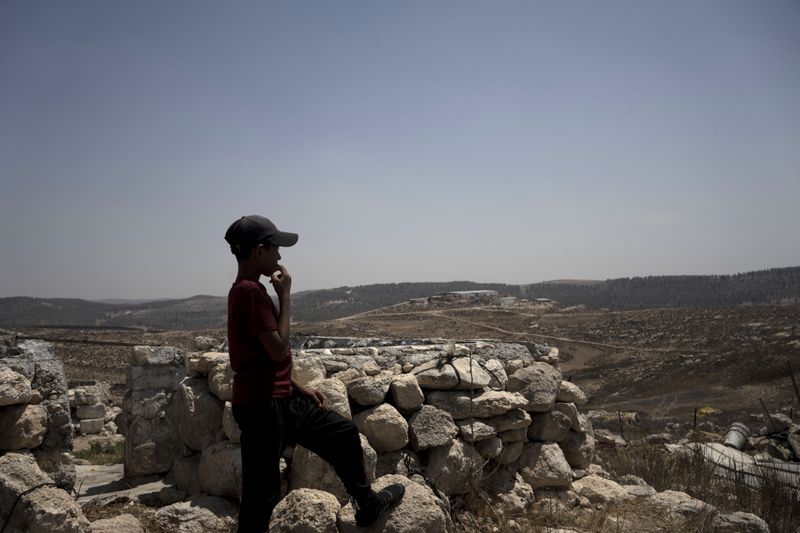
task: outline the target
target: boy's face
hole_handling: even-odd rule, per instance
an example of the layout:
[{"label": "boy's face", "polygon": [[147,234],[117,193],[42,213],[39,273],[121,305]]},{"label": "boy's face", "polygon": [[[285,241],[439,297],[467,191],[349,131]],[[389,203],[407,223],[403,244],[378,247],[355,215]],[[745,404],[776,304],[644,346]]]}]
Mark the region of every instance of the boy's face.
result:
[{"label": "boy's face", "polygon": [[281,258],[278,247],[273,244],[260,244],[254,249],[253,254],[254,255],[262,275],[269,276],[278,269],[278,263]]}]

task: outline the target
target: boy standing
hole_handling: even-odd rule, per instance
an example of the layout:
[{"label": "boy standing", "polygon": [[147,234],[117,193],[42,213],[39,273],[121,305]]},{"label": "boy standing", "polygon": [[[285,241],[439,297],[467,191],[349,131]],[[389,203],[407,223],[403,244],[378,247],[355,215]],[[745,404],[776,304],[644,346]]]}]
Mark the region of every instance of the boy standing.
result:
[{"label": "boy standing", "polygon": [[[314,452],[332,465],[351,497],[356,511],[356,523],[363,527],[374,523],[378,516],[398,504],[405,491],[401,484],[390,485],[376,494],[367,482],[359,434],[352,422],[327,409],[327,400],[321,392],[298,384],[291,378],[292,358],[290,347],[291,275],[280,263],[279,247],[293,246],[299,238],[297,234],[279,231],[271,221],[261,216],[251,215],[233,221],[224,236],[238,262],[238,275],[228,295],[228,332],[230,363],[235,373],[233,385],[233,415],[241,431],[242,477],[242,493],[238,527],[238,533],[267,532],[272,511],[280,497],[279,459],[286,445],[299,444]],[[259,280],[262,275],[269,276],[281,306],[279,311]]]}]

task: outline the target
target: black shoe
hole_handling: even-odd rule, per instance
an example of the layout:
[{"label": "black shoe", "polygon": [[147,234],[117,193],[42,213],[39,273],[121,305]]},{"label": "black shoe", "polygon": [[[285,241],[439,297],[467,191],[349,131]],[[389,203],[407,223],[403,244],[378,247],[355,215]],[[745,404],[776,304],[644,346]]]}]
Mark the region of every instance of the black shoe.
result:
[{"label": "black shoe", "polygon": [[374,495],[360,506],[358,502],[354,501],[356,523],[360,527],[366,527],[373,524],[377,520],[379,516],[395,507],[403,498],[405,491],[404,485],[398,484],[392,484],[378,492],[372,494]]}]

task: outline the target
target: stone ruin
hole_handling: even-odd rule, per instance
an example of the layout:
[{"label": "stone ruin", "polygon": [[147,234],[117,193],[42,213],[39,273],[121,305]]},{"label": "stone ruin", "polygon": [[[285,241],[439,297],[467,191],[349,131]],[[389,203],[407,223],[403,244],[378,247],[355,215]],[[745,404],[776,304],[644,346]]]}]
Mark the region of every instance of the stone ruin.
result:
[{"label": "stone ruin", "polygon": [[73,432],[70,416],[67,387],[62,364],[56,357],[49,343],[30,340],[17,343],[13,336],[0,336],[0,455],[0,530],[5,532],[88,531],[90,524],[68,491],[72,490],[75,483],[75,467],[71,453]]},{"label": "stone ruin", "polygon": [[[406,504],[397,508],[388,520],[373,529],[453,531],[449,502],[453,496],[477,503],[487,500],[502,513],[519,514],[534,501],[534,491],[554,494],[565,493],[575,480],[589,474],[595,446],[591,421],[578,410],[587,398],[577,386],[563,379],[558,367],[558,350],[544,346],[479,342],[450,343],[418,340],[411,344],[359,339],[327,339],[308,342],[294,353],[294,379],[321,390],[329,399],[330,409],[355,422],[361,433],[365,465],[376,488],[398,481],[407,487]],[[173,348],[140,346],[132,351],[120,430],[126,435],[125,470],[127,477],[165,475],[175,483],[161,493],[165,504],[214,497],[237,501],[242,477],[239,432],[231,413],[232,373],[227,352],[183,353]],[[284,495],[273,516],[273,527],[295,523],[301,516],[321,522],[308,531],[355,531],[354,510],[332,468],[312,452],[299,446],[286,450],[281,465]]]}]

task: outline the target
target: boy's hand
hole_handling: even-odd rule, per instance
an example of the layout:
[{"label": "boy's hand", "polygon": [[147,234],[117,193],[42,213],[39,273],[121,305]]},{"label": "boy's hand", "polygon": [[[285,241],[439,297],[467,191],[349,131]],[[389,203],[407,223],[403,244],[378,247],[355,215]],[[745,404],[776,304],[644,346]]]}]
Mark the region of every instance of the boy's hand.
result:
[{"label": "boy's hand", "polygon": [[306,387],[302,386],[297,386],[299,392],[309,397],[317,406],[323,410],[327,410],[328,406],[328,401],[323,393],[316,389]]},{"label": "boy's hand", "polygon": [[279,297],[280,298],[290,295],[292,277],[283,265],[277,265],[279,270],[273,273],[270,279],[270,281]]}]

